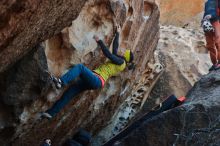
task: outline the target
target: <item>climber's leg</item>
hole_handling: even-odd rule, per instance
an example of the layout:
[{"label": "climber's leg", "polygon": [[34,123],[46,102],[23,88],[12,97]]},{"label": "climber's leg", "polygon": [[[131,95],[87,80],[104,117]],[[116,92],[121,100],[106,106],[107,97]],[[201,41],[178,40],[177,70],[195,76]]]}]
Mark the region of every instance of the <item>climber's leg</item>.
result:
[{"label": "climber's leg", "polygon": [[54,116],[66,105],[78,94],[85,90],[89,89],[89,88],[86,83],[85,84],[83,80],[79,80],[77,83],[69,87],[65,92],[61,98],[57,101],[56,102],[51,108],[46,111],[46,113],[48,113],[52,117]]}]

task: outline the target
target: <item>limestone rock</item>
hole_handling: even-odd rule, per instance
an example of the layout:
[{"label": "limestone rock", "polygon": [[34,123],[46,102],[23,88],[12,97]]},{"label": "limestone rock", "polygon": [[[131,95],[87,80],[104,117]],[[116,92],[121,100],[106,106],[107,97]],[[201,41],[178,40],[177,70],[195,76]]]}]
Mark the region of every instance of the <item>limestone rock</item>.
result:
[{"label": "limestone rock", "polygon": [[170,26],[161,26],[161,30],[159,42],[155,53],[159,55],[159,60],[161,64],[165,67],[165,70],[156,84],[151,93],[144,107],[145,112],[150,110],[155,104],[159,104],[163,99],[163,98],[173,94],[177,96],[185,96],[187,92],[191,89],[195,82],[199,80],[203,75],[208,73],[208,69],[212,65],[209,57],[209,53],[205,47],[204,32],[200,29],[195,30],[190,28],[181,28],[169,25]]},{"label": "limestone rock", "polygon": [[[1,137],[1,145],[11,144],[12,145],[37,145],[46,138],[50,138],[54,144],[61,145],[65,140],[73,135],[80,128],[85,128],[93,134],[98,133],[109,121],[119,106],[132,91],[134,85],[138,86],[149,60],[151,59],[159,38],[159,11],[157,5],[150,0],[134,0],[130,1],[124,0],[88,0],[84,6],[85,1],[43,1],[39,4],[38,2],[32,4],[33,8],[25,8],[30,7],[28,2],[24,4],[25,7],[22,12],[15,15],[6,11],[17,22],[7,30],[10,30],[16,27],[15,34],[6,35],[2,41],[4,48],[0,54],[0,64],[2,65],[0,71],[4,73],[10,72],[9,67],[21,57],[22,66],[31,66],[27,60],[22,57],[38,43],[43,40],[49,38],[49,39],[42,43],[45,48],[45,53],[48,60],[42,60],[43,69],[39,67],[39,71],[34,69],[38,67],[33,61],[33,67],[21,74],[31,82],[30,87],[34,87],[34,89],[21,86],[23,78],[20,74],[14,77],[20,80],[18,85],[22,87],[10,87],[9,85],[14,82],[8,79],[8,92],[3,94],[7,95],[19,93],[17,96],[19,100],[13,97],[5,100],[8,104],[17,103],[22,103],[22,108],[16,113],[18,118],[14,119],[9,116],[8,119],[2,118],[3,123],[10,120],[10,124],[5,130],[3,126],[2,134],[7,130],[7,135]],[[48,69],[57,76],[61,75],[72,65],[78,63],[84,63],[90,70],[106,60],[101,54],[92,36],[96,33],[110,47],[114,35],[116,23],[121,25],[122,29],[120,37],[120,49],[123,53],[123,48],[128,48],[134,51],[136,67],[135,71],[129,71],[122,73],[119,77],[114,77],[106,83],[105,88],[101,90],[89,91],[83,93],[73,99],[55,118],[50,121],[44,120],[39,120],[38,113],[47,109],[57,100],[59,99],[62,94],[57,95],[52,89],[46,90],[48,86],[44,81],[48,80],[48,76],[42,71],[47,69],[46,62],[48,62]],[[34,70],[36,74],[41,73],[35,79],[39,79],[36,85],[34,78],[25,76],[27,72],[31,74]],[[48,97],[46,92],[55,94],[49,101],[45,101]],[[10,8],[9,2],[4,1],[5,7]],[[13,64],[12,69],[18,68],[19,64]],[[6,29],[7,25],[2,25],[4,30]],[[39,92],[35,93],[35,86]],[[9,94],[12,89],[16,91]],[[6,40],[8,40],[10,45],[7,45]],[[11,78],[5,74],[6,78]],[[3,108],[1,114],[4,115]],[[34,55],[30,59],[34,59]],[[6,108],[11,108],[6,105]],[[19,2],[13,1],[17,4]]]},{"label": "limestone rock", "polygon": [[151,66],[150,62],[148,66],[149,66],[143,74],[141,80],[135,85],[133,87],[131,94],[128,95],[124,102],[119,106],[118,106],[117,110],[112,117],[108,125],[104,128],[95,136],[94,137],[92,141],[92,146],[100,145],[116,135],[120,132],[131,123],[132,123],[134,119],[141,110],[155,84],[158,80],[163,71],[163,67],[158,63],[156,63]]},{"label": "limestone rock", "polygon": [[1,76],[1,87],[2,91],[1,94],[4,104],[12,106],[14,105],[18,105],[27,104],[27,103],[32,101],[39,97],[45,89],[43,89],[48,83],[48,74],[46,71],[48,70],[47,65],[46,57],[44,52],[44,48],[38,45],[27,55],[27,56],[15,64],[15,66],[3,74]]},{"label": "limestone rock", "polygon": [[58,33],[65,27],[71,25],[71,21],[75,19],[78,15],[86,1],[87,0],[69,0],[65,1],[55,0],[44,0],[40,1],[30,0],[25,1],[15,0],[4,0],[0,2],[0,52],[1,50],[0,57],[0,72],[2,72],[8,68],[9,66],[13,64],[20,59],[26,54],[38,43],[53,36],[53,35]]},{"label": "limestone rock", "polygon": [[[50,82],[48,78],[48,73],[46,72],[48,69],[45,52],[43,46],[37,45],[32,51],[21,60],[17,62],[14,66],[5,72],[0,74],[0,85],[1,91],[0,89],[1,103],[1,108],[0,112],[2,116],[0,117],[1,129],[0,131],[1,135],[7,135],[0,138],[0,142],[2,146],[2,143],[7,143],[6,139],[8,139],[14,134],[16,127],[20,120],[26,120],[21,116],[20,116],[23,112],[24,108],[30,104],[34,101],[39,100],[41,96],[45,94],[49,86]],[[26,118],[28,117],[23,117]]]},{"label": "limestone rock", "polygon": [[[162,22],[180,25],[185,24],[193,16],[201,11],[202,1],[197,1],[196,10],[188,12],[190,6],[195,7],[195,2],[176,1],[138,0],[69,0],[61,1],[55,0],[33,1],[22,1],[18,0],[10,1],[2,0],[0,4],[0,69],[1,75],[0,80],[1,94],[0,113],[0,145],[24,146],[37,145],[46,138],[50,138],[55,145],[61,145],[66,139],[71,137],[80,128],[85,128],[95,136],[109,124],[122,105],[129,102],[124,101],[130,97],[139,96],[145,100],[154,84],[147,84],[155,78],[147,75],[148,61],[153,58],[159,37],[159,14],[158,3],[162,9]],[[218,72],[213,72],[202,79],[189,94],[188,103],[179,108],[171,110],[156,117],[149,122],[143,123],[142,127],[120,142],[125,145],[180,145],[186,142],[190,145],[213,144],[219,144],[219,103],[218,98],[220,94],[218,89],[219,79]],[[44,111],[63,95],[57,94],[53,89],[48,89],[49,85],[47,70],[60,77],[71,66],[78,63],[84,63],[88,68],[93,69],[105,60],[92,37],[96,33],[110,48],[117,23],[122,27],[120,38],[120,49],[129,48],[134,52],[136,69],[132,71],[126,71],[119,76],[111,78],[102,90],[87,91],[74,98],[53,120],[40,120],[38,116],[39,112]],[[178,95],[183,94],[207,71],[209,64],[200,60],[208,60],[207,55],[201,54],[200,49],[205,47],[202,38],[202,33],[197,34],[195,39],[193,30],[184,30],[170,26],[161,28],[162,32],[157,53],[160,57],[158,61],[164,62],[166,69],[161,79],[153,90],[151,97],[158,97],[151,103],[146,99],[150,108],[161,100],[161,96],[174,92]],[[44,40],[43,45],[45,49],[45,55],[42,49],[33,49],[35,45]],[[180,12],[175,8],[181,6]],[[184,16],[178,14],[186,12]],[[144,88],[145,82],[148,88]],[[100,141],[94,144],[100,145]],[[204,137],[208,137],[207,142]]]}]

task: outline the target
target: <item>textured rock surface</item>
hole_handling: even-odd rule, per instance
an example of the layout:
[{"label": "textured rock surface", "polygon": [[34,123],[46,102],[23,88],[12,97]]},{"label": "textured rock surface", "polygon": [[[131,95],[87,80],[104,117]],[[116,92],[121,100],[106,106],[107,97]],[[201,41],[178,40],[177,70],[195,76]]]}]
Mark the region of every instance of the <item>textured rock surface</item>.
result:
[{"label": "textured rock surface", "polygon": [[0,72],[3,72],[8,67],[23,57],[28,52],[38,43],[48,38],[61,31],[65,27],[71,25],[71,21],[75,19],[78,15],[86,0],[61,0],[63,1],[57,0],[41,0],[37,1],[31,0],[24,1],[18,0],[4,0],[0,2],[0,64]]},{"label": "textured rock surface", "polygon": [[185,96],[188,91],[189,91],[196,81],[200,79],[202,75],[206,74],[211,66],[211,62],[207,51],[205,45],[204,35],[201,29],[193,30],[195,29],[187,28],[186,29],[173,26],[161,26],[160,39],[155,54],[158,54],[159,58],[159,62],[164,66],[165,66],[165,70],[156,84],[149,97],[145,105],[145,110],[149,111],[154,105],[160,103],[163,98],[173,94],[177,96]]},{"label": "textured rock surface", "polygon": [[100,131],[97,135],[93,137],[91,146],[95,146],[100,145],[104,143],[114,136],[116,135],[132,122],[137,114],[139,113],[147,99],[153,87],[154,87],[163,71],[163,67],[157,62],[155,62],[157,56],[155,56],[154,59],[155,64],[151,64],[152,62],[149,63],[148,66],[142,76],[141,80],[137,84],[133,86],[131,94],[128,95],[124,102],[119,106],[118,106],[116,111],[109,122],[107,126]]},{"label": "textured rock surface", "polygon": [[1,135],[0,141],[1,145],[15,133],[16,127],[20,120],[25,121],[27,117],[20,116],[26,106],[38,99],[45,94],[48,87],[48,73],[44,72],[48,70],[46,58],[43,47],[38,45],[32,49],[33,50],[21,60],[16,63],[13,67],[0,75],[0,85],[1,91],[0,89],[1,105],[1,114],[0,118],[1,128],[0,132],[2,136]]},{"label": "textured rock surface", "polygon": [[220,145],[220,119],[219,115],[220,111],[220,74],[219,76],[220,71],[214,71],[202,77],[200,81],[198,81],[192,89],[187,95],[188,99],[186,103],[180,107],[173,109],[159,115],[148,122],[142,124],[140,128],[137,129],[120,142],[119,146],[145,146],[178,145],[185,145],[194,146],[207,145],[211,145],[215,146]]},{"label": "textured rock surface", "polygon": [[[97,91],[88,91],[80,95],[80,98],[76,98],[70,103],[53,119],[49,121],[45,120],[39,121],[37,115],[40,111],[44,111],[54,103],[59,97],[59,95],[55,96],[56,93],[52,91],[46,96],[44,93],[44,98],[40,98],[47,86],[44,82],[48,79],[42,70],[47,70],[46,64],[46,60],[42,61],[43,68],[36,71],[36,73],[42,73],[38,78],[38,83],[43,83],[36,95],[35,90],[23,88],[20,84],[23,78],[17,77],[20,91],[16,91],[17,87],[7,89],[14,95],[12,99],[16,101],[15,97],[19,97],[23,101],[17,101],[22,104],[22,108],[19,108],[16,119],[10,118],[2,118],[4,123],[7,119],[11,124],[8,129],[2,129],[3,133],[8,130],[10,134],[2,136],[1,146],[11,141],[11,145],[38,145],[44,138],[51,138],[54,144],[59,145],[74,133],[81,127],[85,128],[93,134],[95,134],[105,126],[117,108],[132,91],[133,84],[138,86],[140,80],[149,60],[152,56],[153,52],[156,47],[159,36],[159,9],[153,1],[146,1],[140,0],[136,1],[106,0],[89,0],[81,10],[84,1],[65,1],[67,2],[54,1],[47,5],[48,1],[42,1],[37,10],[30,8],[29,10],[34,13],[29,14],[25,8],[22,14],[24,20],[17,26],[16,24],[11,27],[16,26],[16,36],[7,35],[2,42],[2,46],[6,46],[1,52],[1,61],[1,71],[7,69],[8,65],[14,62],[25,54],[38,42],[53,35],[55,35],[44,43],[49,70],[56,75],[59,76],[67,70],[72,64],[81,63],[85,63],[88,67],[92,69],[99,64],[104,61],[104,57],[100,55],[100,51],[96,47],[95,41],[92,38],[93,34],[98,34],[110,46],[114,34],[116,22],[122,26],[120,40],[120,48],[129,48],[135,52],[135,56],[136,70],[121,74],[121,76],[113,78],[106,84],[104,89]],[[79,11],[81,11],[78,18],[72,22],[72,26],[62,29],[67,25],[76,17]],[[31,81],[30,87],[35,87],[35,83],[31,76],[27,79]],[[24,72],[23,76],[36,70],[30,68],[30,71]],[[24,63],[23,66],[29,65],[29,61],[22,59]],[[22,19],[18,12],[16,22]],[[4,4],[10,8],[10,5],[5,0]],[[7,57],[3,54],[11,52]],[[29,28],[24,30],[24,25]],[[31,22],[30,26],[25,22]],[[11,109],[8,104],[5,107]],[[18,67],[17,63],[13,68]],[[26,2],[25,6],[30,6]],[[4,112],[2,112],[2,117],[4,117]],[[41,22],[36,23],[37,19]],[[11,14],[12,19],[15,16]],[[7,45],[7,39],[10,45]],[[49,102],[44,101],[47,98]],[[35,63],[31,64],[36,67]],[[3,26],[2,29],[7,29]]]},{"label": "textured rock surface", "polygon": [[44,48],[40,46],[36,46],[26,57],[16,63],[14,67],[8,70],[8,71],[1,75],[2,80],[1,78],[2,83],[1,88],[1,94],[4,104],[13,106],[14,105],[19,105],[26,104],[34,100],[41,95],[42,92],[47,85],[48,74],[45,72],[48,70],[47,65],[46,57],[44,52]]},{"label": "textured rock surface", "polygon": [[160,21],[162,24],[171,25],[182,26],[193,21],[193,17],[195,17],[195,16],[203,11],[205,0],[195,0],[191,1],[179,0],[178,1],[174,0],[157,0],[157,2],[159,5],[160,12],[161,14]]},{"label": "textured rock surface", "polygon": [[[193,85],[197,81],[202,77],[202,75],[207,73],[209,68],[211,64],[209,57],[205,48],[204,36],[201,29],[192,29],[188,28],[186,29],[180,28],[173,26],[161,26],[161,30],[159,42],[155,54],[157,54],[159,58],[159,62],[165,67],[165,71],[162,74],[148,97],[143,109],[138,115],[139,117],[143,113],[149,112],[155,105],[160,103],[165,97],[171,95],[169,94],[174,94],[178,96],[184,96]],[[181,127],[182,123],[178,124],[175,120],[176,114],[178,111],[173,110],[174,115],[168,115],[164,113],[163,117],[157,121],[150,124],[155,124],[155,127],[153,130],[150,125],[144,128],[143,127],[133,133],[130,141],[130,136],[120,144],[117,145],[168,145],[173,145],[172,137],[168,138],[165,136],[160,136],[167,133],[174,132],[174,139],[181,134],[176,133],[175,128]],[[162,134],[158,133],[161,129],[161,121],[168,127],[164,127]],[[208,145],[209,142],[203,141],[199,143]],[[149,134],[147,134],[147,139],[145,139],[146,133],[152,133],[153,132],[152,136]],[[175,127],[171,127],[173,126],[166,123],[174,123]],[[213,143],[217,142],[217,138],[211,142],[209,143]],[[194,118],[192,116],[187,120],[190,124],[190,118]],[[177,143],[177,145],[185,145],[182,143]],[[166,119],[167,117],[172,119],[167,121]],[[186,130],[192,130],[191,127]],[[189,145],[194,145],[189,142],[188,146]],[[218,98],[214,100],[218,102]],[[159,142],[156,141],[159,139]],[[138,142],[136,141],[138,138]]]},{"label": "textured rock surface", "polygon": [[[108,125],[116,122],[114,116],[120,109],[130,98],[146,99],[150,91],[158,77],[154,78],[149,74],[148,61],[156,54],[153,54],[159,38],[159,10],[154,0],[111,0],[57,1],[24,1],[0,1],[0,41],[0,70],[1,74],[0,81],[0,94],[1,98],[0,109],[0,145],[10,144],[15,146],[20,145],[38,145],[44,138],[50,138],[55,145],[60,145],[80,128],[84,128],[96,136],[103,128],[108,138],[111,129],[104,129]],[[218,144],[219,132],[219,94],[218,90],[219,78],[217,71],[203,78],[189,94],[189,102],[180,108],[165,113],[147,123],[143,123],[142,127],[134,132],[121,142],[125,145],[181,145]],[[105,61],[92,37],[95,34],[99,35],[110,47],[114,34],[116,23],[122,26],[120,38],[120,49],[129,48],[135,52],[136,69],[122,74],[109,80],[102,90],[92,91],[87,91],[76,97],[52,120],[39,120],[38,113],[49,108],[61,95],[51,89],[47,90],[49,86],[47,69],[57,76],[62,75],[68,68],[77,63],[83,63],[91,69]],[[195,31],[189,29],[185,30],[169,26],[161,28],[162,32],[159,47],[156,53],[162,63],[166,68],[151,95],[152,99],[147,99],[147,109],[160,102],[161,97],[174,93],[182,96],[207,69],[209,64],[200,60],[209,60],[204,52],[203,33],[198,33],[195,37]],[[188,23],[188,19],[200,12],[203,2],[198,0],[196,5],[194,1],[185,3],[181,1],[177,1],[157,1],[162,9],[162,21],[178,25]],[[45,55],[42,49],[33,48],[36,44],[48,38],[43,44],[45,51]],[[99,145],[102,141],[97,138],[94,145]],[[181,15],[186,12],[186,16]]]}]

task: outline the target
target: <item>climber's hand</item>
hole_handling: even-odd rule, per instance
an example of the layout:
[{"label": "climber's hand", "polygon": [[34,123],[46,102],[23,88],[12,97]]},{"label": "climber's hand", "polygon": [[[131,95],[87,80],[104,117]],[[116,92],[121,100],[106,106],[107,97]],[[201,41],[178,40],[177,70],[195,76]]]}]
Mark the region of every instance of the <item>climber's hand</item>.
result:
[{"label": "climber's hand", "polygon": [[121,29],[120,25],[117,25],[117,32],[120,33]]},{"label": "climber's hand", "polygon": [[98,36],[96,35],[93,36],[93,37],[97,43],[99,40],[100,40]]}]

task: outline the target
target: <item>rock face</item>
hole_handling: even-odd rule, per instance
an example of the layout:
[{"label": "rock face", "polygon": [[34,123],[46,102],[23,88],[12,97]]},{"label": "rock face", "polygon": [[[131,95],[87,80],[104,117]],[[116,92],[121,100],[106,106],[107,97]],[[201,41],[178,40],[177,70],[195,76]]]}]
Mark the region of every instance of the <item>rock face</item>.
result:
[{"label": "rock face", "polygon": [[[147,67],[146,69],[147,77],[149,77],[142,88],[137,88],[141,91],[147,91],[150,85],[154,87],[150,92],[150,95],[146,97],[146,101],[141,112],[144,113],[149,112],[154,106],[158,104],[168,96],[172,94],[176,95],[177,97],[181,96],[185,96],[190,89],[191,89],[195,82],[199,80],[203,75],[208,73],[208,70],[211,65],[209,54],[206,49],[205,46],[204,34],[201,28],[194,29],[188,28],[182,28],[169,25],[169,26],[162,25],[160,28],[160,37],[157,48],[154,53],[158,58],[158,62],[164,66],[164,70],[159,77],[159,79],[153,78],[156,83],[155,86],[153,83],[149,83],[152,73],[147,72]],[[110,137],[120,131],[132,121],[132,115],[141,107],[137,104],[141,104],[143,97],[141,96],[142,92],[138,93],[134,92],[131,96],[131,98],[127,98],[125,103],[118,110],[115,114],[109,125],[99,133],[96,137],[96,142],[99,140],[101,141]],[[98,143],[93,143],[95,145]]]},{"label": "rock face", "polygon": [[2,72],[8,68],[11,65],[23,57],[28,52],[38,43],[53,36],[53,35],[58,33],[65,27],[71,25],[71,21],[75,19],[78,15],[86,1],[87,0],[69,0],[65,1],[53,0],[42,0],[38,1],[30,0],[26,1],[14,0],[4,0],[0,2],[0,64],[0,72]]},{"label": "rock face", "polygon": [[220,124],[220,119],[219,115],[220,111],[220,102],[219,98],[220,92],[220,77],[219,75],[220,71],[214,71],[202,77],[189,92],[187,95],[188,99],[185,104],[177,108],[168,111],[159,115],[148,122],[142,124],[140,128],[139,128],[134,131],[120,142],[120,146],[146,146],[175,145],[187,145],[191,146],[207,145],[211,145],[215,146],[220,145],[220,130],[219,132]]},{"label": "rock face", "polygon": [[173,94],[177,96],[185,96],[187,92],[191,89],[195,82],[199,80],[201,76],[208,73],[208,69],[212,65],[210,60],[209,55],[205,47],[204,35],[201,29],[181,28],[173,26],[161,26],[161,30],[159,42],[156,50],[154,54],[158,54],[159,62],[164,66],[165,70],[156,84],[147,100],[147,101],[144,107],[145,112],[150,110],[154,105],[160,103],[163,98]]},{"label": "rock face", "polygon": [[[24,2],[23,9],[15,14],[11,8],[20,4],[18,1],[8,1],[0,2],[5,9],[0,15],[6,15],[11,19],[5,19],[6,22],[1,24],[3,37],[1,43],[2,50],[0,54],[0,72],[5,75],[0,81],[2,89],[1,92],[3,106],[1,119],[2,123],[1,130],[1,145],[38,145],[44,138],[50,138],[55,145],[61,145],[65,140],[73,135],[80,128],[85,128],[93,134],[97,133],[106,125],[113,115],[117,108],[128,96],[132,91],[134,85],[138,86],[143,77],[144,72],[148,62],[152,57],[158,41],[159,35],[159,11],[157,6],[153,0],[135,0],[130,1],[112,0],[90,0],[84,5],[85,1],[45,1],[29,4],[31,1]],[[120,48],[129,48],[134,51],[136,67],[134,71],[128,71],[108,81],[102,90],[84,92],[74,99],[53,119],[49,121],[45,119],[41,120],[37,117],[39,112],[48,109],[62,94],[56,94],[49,86],[47,69],[57,76],[61,75],[72,65],[78,63],[83,63],[91,69],[98,65],[105,60],[98,49],[92,36],[97,33],[110,47],[114,34],[116,23],[121,25],[122,29],[120,37]],[[32,53],[26,55],[37,43],[51,36],[54,36],[41,44],[45,49],[45,53],[39,50],[33,49]],[[10,66],[20,58],[21,64],[16,64]],[[7,117],[8,113],[3,109],[10,109],[11,115]],[[12,30],[16,33],[5,33],[6,30]],[[13,25],[7,25],[10,20],[13,19]],[[13,75],[14,70],[19,71],[14,77]],[[31,70],[25,70],[27,66]],[[22,58],[24,55],[28,58]]]},{"label": "rock face", "polygon": [[26,104],[34,100],[41,95],[47,86],[48,73],[45,72],[48,70],[47,65],[46,57],[44,52],[44,48],[40,46],[36,46],[30,53],[21,60],[15,64],[15,66],[6,72],[4,72],[1,76],[1,88],[1,94],[2,100],[4,104],[12,106],[16,105],[20,105],[21,106]]},{"label": "rock face", "polygon": [[[84,128],[96,136],[93,145],[97,146],[117,132],[131,120],[147,100],[145,107],[146,111],[161,100],[161,96],[173,93],[177,95],[183,95],[208,68],[209,64],[199,60],[208,60],[207,55],[201,54],[200,49],[204,50],[203,34],[199,33],[194,38],[195,32],[189,29],[185,30],[169,26],[161,27],[162,32],[158,48],[155,52],[159,37],[159,11],[158,6],[154,0],[71,0],[60,1],[56,0],[33,1],[29,0],[24,2],[19,0],[9,1],[2,0],[0,4],[0,84],[0,145],[25,146],[38,145],[46,138],[50,138],[54,145],[62,145],[65,140],[77,132],[79,128]],[[219,86],[219,79],[218,72],[213,72],[202,78],[188,94],[188,102],[182,106],[164,113],[143,124],[141,128],[134,131],[127,137],[121,141],[121,145],[184,145],[219,144]],[[94,34],[98,35],[111,48],[116,25],[120,25],[122,29],[120,33],[120,49],[122,53],[125,47],[134,51],[136,68],[132,71],[127,70],[117,77],[110,78],[103,89],[92,91],[87,91],[77,96],[55,117],[49,121],[45,119],[40,120],[39,113],[48,109],[63,95],[51,88],[48,71],[59,77],[75,64],[82,63],[92,70],[106,60],[93,38]],[[191,16],[201,12],[202,1],[196,1],[198,9],[188,12],[190,6],[194,7],[195,2],[175,1],[164,1],[160,1],[160,7],[164,9],[161,20],[165,23],[185,24]],[[180,13],[187,12],[186,16],[180,15],[176,8],[181,5]],[[155,58],[154,64],[148,63],[155,56],[160,56]],[[158,79],[157,84],[150,95],[150,92]],[[159,62],[163,64],[165,70],[160,66]],[[172,21],[167,21],[169,12],[169,17]],[[130,111],[121,112],[125,109]],[[121,122],[122,116],[125,120]],[[40,46],[36,45],[42,42]]]},{"label": "rock face", "polygon": [[1,132],[1,136],[0,141],[2,146],[6,141],[13,135],[16,130],[16,127],[19,121],[25,121],[26,117],[21,116],[22,113],[25,107],[45,94],[46,91],[49,86],[48,77],[48,73],[44,72],[48,70],[48,68],[43,46],[38,45],[31,49],[33,50],[21,60],[16,63],[12,68],[1,74],[0,79],[0,84],[1,92],[0,90],[1,102]]},{"label": "rock face", "polygon": [[[138,84],[134,85],[131,94],[128,95],[124,102],[119,106],[117,108],[116,112],[115,112],[107,126],[100,131],[97,135],[93,137],[92,144],[93,146],[100,145],[119,133],[120,132],[127,126],[131,123],[132,123],[136,115],[140,112],[150,93],[153,87],[154,87],[163,71],[163,67],[158,63],[156,62],[152,65],[150,62],[149,64],[142,76],[142,78],[139,82]],[[155,58],[157,57],[156,55]]]},{"label": "rock face", "polygon": [[196,0],[192,1],[178,0],[179,1],[173,0],[157,0],[158,5],[159,3],[160,15],[161,13],[160,21],[162,24],[171,25],[182,26],[186,24],[191,22],[196,15],[200,13],[204,10],[204,6],[205,0]]},{"label": "rock face", "polygon": [[219,130],[220,126],[220,120],[219,116],[220,110],[219,90],[220,86],[220,77],[219,75],[220,71],[214,71],[207,74],[209,68],[211,64],[205,45],[203,32],[199,29],[195,30],[189,28],[185,29],[172,26],[161,26],[160,39],[155,54],[158,54],[160,63],[164,65],[164,71],[151,92],[145,104],[142,112],[146,113],[156,104],[160,103],[164,96],[167,96],[171,94],[175,94],[179,96],[182,96],[186,94],[187,99],[186,103],[181,106],[163,113],[141,124],[141,126],[132,132],[123,139],[117,142],[116,146],[150,146],[173,145],[187,145],[191,146],[208,145],[220,145],[220,134]]}]

